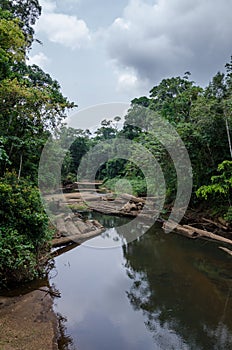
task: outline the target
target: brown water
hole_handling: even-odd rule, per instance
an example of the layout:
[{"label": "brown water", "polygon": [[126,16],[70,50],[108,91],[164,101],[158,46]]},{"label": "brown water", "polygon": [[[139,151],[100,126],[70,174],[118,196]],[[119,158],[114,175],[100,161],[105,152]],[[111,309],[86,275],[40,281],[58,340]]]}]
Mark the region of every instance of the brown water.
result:
[{"label": "brown water", "polygon": [[[61,293],[61,298],[55,300],[55,311],[66,318],[65,327],[60,343],[60,349],[99,350],[162,350],[203,349],[207,350],[216,349],[232,349],[232,290],[231,257],[218,249],[217,244],[201,241],[192,240],[173,234],[166,235],[159,227],[154,227],[137,241],[133,242],[122,248],[104,249],[95,249],[83,245],[56,258],[55,267],[50,276],[50,281]],[[117,229],[112,229],[115,218],[101,216],[101,220],[109,223],[108,236],[117,233]]]}]

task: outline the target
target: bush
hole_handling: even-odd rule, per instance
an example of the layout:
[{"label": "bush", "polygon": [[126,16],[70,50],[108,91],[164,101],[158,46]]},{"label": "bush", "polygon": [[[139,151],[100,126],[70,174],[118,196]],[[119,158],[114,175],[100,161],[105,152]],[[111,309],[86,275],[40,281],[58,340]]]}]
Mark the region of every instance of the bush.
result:
[{"label": "bush", "polygon": [[38,189],[28,180],[23,179],[19,181],[14,173],[8,173],[5,177],[0,179],[0,240],[0,280],[6,284],[13,281],[17,282],[34,278],[42,271],[42,267],[38,264],[39,258],[47,243],[52,238],[52,233],[48,225],[49,221],[41,202]]},{"label": "bush", "polygon": [[38,247],[48,240],[48,218],[44,211],[39,192],[37,188],[28,180],[23,179],[18,182],[18,181],[14,173],[8,173],[6,177],[0,180],[0,218],[1,226],[10,227],[16,230],[27,239],[36,247]]},{"label": "bush", "polygon": [[[139,178],[128,178],[124,177],[123,180],[127,180],[130,184],[132,189],[132,194],[136,196],[146,196],[147,190],[146,182],[144,179],[137,177]],[[122,178],[118,177],[114,177],[116,178],[110,179],[104,182],[104,186],[111,190],[111,191],[115,192],[117,186],[116,185],[118,181],[122,181]],[[118,187],[116,192],[122,192],[124,191],[119,191]]]},{"label": "bush", "polygon": [[33,253],[34,248],[32,244],[25,242],[25,237],[19,234],[17,230],[1,227],[0,230],[0,273],[1,279],[0,286],[8,285],[12,282],[19,282],[31,279],[38,276],[36,257]]},{"label": "bush", "polygon": [[232,183],[232,161],[225,160],[217,166],[218,175],[212,176],[211,179],[211,184],[202,186],[198,189],[196,193],[198,197],[202,198],[209,201],[210,199],[210,205],[216,208],[216,212],[222,214],[228,222],[232,223],[232,209],[231,205]]},{"label": "bush", "polygon": [[227,221],[232,224],[232,206],[230,206],[226,214],[225,213],[225,217],[224,217],[226,221]]}]

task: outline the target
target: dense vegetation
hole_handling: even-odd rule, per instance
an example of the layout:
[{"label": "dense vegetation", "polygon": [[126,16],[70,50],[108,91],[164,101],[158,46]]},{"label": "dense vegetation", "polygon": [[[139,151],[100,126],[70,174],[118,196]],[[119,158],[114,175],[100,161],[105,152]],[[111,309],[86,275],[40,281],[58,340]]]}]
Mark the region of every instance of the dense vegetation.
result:
[{"label": "dense vegetation", "polygon": [[[133,100],[126,116],[123,128],[118,127],[119,117],[115,116],[113,120],[103,120],[99,129],[93,134],[88,130],[74,130],[63,125],[67,110],[75,107],[61,93],[59,84],[37,66],[28,66],[26,58],[34,40],[33,25],[41,12],[41,8],[37,0],[0,0],[0,155],[0,287],[11,282],[34,278],[42,272],[41,253],[47,246],[52,234],[47,217],[41,204],[37,184],[39,160],[44,145],[54,129],[59,130],[53,134],[54,139],[60,135],[60,151],[66,148],[67,134],[74,140],[65,157],[62,169],[62,179],[65,185],[76,180],[77,171],[83,156],[93,147],[104,141],[99,148],[95,147],[99,160],[104,152],[109,154],[119,138],[125,138],[140,144],[149,149],[161,165],[166,181],[166,201],[172,203],[176,194],[176,172],[169,154],[154,132],[154,125],[158,117],[168,121],[178,132],[189,153],[193,169],[193,188],[192,205],[198,206],[205,199],[216,214],[224,215],[227,220],[232,221],[231,197],[232,181],[232,155],[231,140],[232,110],[232,61],[226,65],[225,73],[217,73],[207,87],[203,88],[191,81],[189,71],[182,77],[173,77],[162,81],[151,89],[149,97],[144,96]],[[96,178],[105,180],[105,185],[113,189],[118,179],[129,179],[135,194],[144,196],[149,190],[149,181],[145,181],[144,175],[135,159],[142,161],[135,148],[132,161],[114,157],[106,162],[101,162]],[[53,178],[48,169],[44,179],[44,183],[53,183]],[[94,162],[95,155],[90,155],[89,164]],[[175,139],[169,140],[175,148]],[[149,163],[145,165],[149,174]],[[88,173],[78,175],[88,177]],[[151,178],[154,174],[150,171]]]},{"label": "dense vegetation", "polygon": [[20,0],[16,1],[0,0],[0,7],[0,143],[0,279],[0,287],[11,282],[34,278],[41,273],[43,267],[40,263],[41,252],[46,246],[51,236],[48,220],[40,200],[39,192],[37,188],[37,174],[40,156],[42,148],[50,134],[50,130],[59,125],[66,115],[66,110],[73,107],[72,103],[62,96],[59,84],[37,66],[28,66],[26,62],[27,55],[34,40],[33,36],[34,32],[32,26],[40,14],[41,9],[37,0]]},{"label": "dense vegetation", "polygon": [[[75,141],[71,147],[69,155],[69,164],[66,168],[66,181],[75,177],[82,155],[99,142],[108,140],[111,144],[102,142],[98,150],[95,146],[95,155],[89,158],[89,164],[94,164],[94,157],[100,162],[102,154],[109,154],[115,147],[117,139],[125,138],[140,144],[149,149],[161,165],[166,180],[166,203],[172,203],[176,195],[176,173],[173,162],[167,149],[161,143],[156,134],[160,118],[169,122],[175,129],[183,141],[189,154],[193,170],[193,189],[191,205],[196,207],[203,203],[205,208],[211,208],[211,215],[222,215],[227,221],[232,221],[231,197],[232,181],[232,156],[231,137],[232,115],[232,61],[225,66],[225,72],[216,74],[205,88],[196,85],[190,78],[190,72],[185,73],[184,77],[174,77],[162,80],[159,85],[155,86],[151,89],[149,97],[144,96],[133,100],[126,116],[123,128],[119,130],[117,125],[118,117],[113,120],[103,120],[100,128],[92,136],[87,132],[80,131]],[[107,162],[102,164],[97,174],[98,178],[105,180],[105,185],[114,190],[118,179],[129,179],[135,195],[145,195],[149,189],[149,180],[146,182],[140,167],[142,155],[135,149],[132,153],[133,161],[113,157]],[[175,149],[176,139],[169,135],[164,136],[169,144]],[[148,169],[151,164],[145,164]],[[82,175],[88,177],[88,173]]]}]

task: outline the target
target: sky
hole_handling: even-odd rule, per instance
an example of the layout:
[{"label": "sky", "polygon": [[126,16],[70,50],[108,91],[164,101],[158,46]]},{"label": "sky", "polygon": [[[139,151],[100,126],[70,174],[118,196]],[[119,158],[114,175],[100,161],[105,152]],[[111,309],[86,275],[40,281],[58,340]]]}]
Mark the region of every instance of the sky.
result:
[{"label": "sky", "polygon": [[42,45],[35,43],[29,57],[29,63],[38,65],[60,83],[63,94],[76,103],[81,110],[98,104],[115,102],[129,103],[133,98],[148,95],[152,87],[159,84],[162,79],[174,76],[183,76],[186,71],[191,71],[191,79],[201,86],[207,85],[212,77],[219,71],[223,71],[225,63],[230,61],[232,53],[232,0],[107,0],[41,0],[42,14],[35,27],[36,38],[42,41]]}]

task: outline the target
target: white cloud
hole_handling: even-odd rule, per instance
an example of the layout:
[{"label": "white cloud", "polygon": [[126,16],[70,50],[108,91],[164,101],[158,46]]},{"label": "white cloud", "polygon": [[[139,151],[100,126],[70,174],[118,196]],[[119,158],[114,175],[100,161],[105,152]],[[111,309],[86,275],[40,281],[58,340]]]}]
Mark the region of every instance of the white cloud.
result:
[{"label": "white cloud", "polygon": [[41,2],[42,7],[43,11],[41,16],[37,23],[36,28],[37,32],[41,32],[45,33],[50,41],[56,43],[60,44],[73,49],[76,49],[86,45],[90,40],[90,32],[87,25],[83,19],[79,19],[75,16],[68,15],[60,13],[56,13],[56,6],[54,2],[46,0]]},{"label": "white cloud", "polygon": [[136,74],[131,70],[126,69],[121,71],[116,71],[117,81],[116,91],[119,92],[123,93],[131,91],[129,92],[132,92],[133,90],[134,94],[139,87],[139,82]]},{"label": "white cloud", "polygon": [[124,88],[126,89],[133,88],[137,85],[138,79],[136,75],[129,73],[123,73],[119,76],[118,80],[119,88]]},{"label": "white cloud", "polygon": [[106,33],[107,48],[110,56],[117,63],[119,67],[127,69],[133,69],[137,74],[138,79],[148,79],[153,83],[161,78],[172,75],[183,74],[186,70],[190,70],[199,81],[207,80],[210,75],[216,73],[216,71],[223,67],[224,63],[229,60],[231,53],[231,41],[232,33],[231,18],[232,20],[231,12],[232,0],[188,0],[158,0],[153,2],[144,0],[131,0],[125,9],[121,17],[116,19]]},{"label": "white cloud", "polygon": [[54,12],[56,8],[56,2],[55,2],[52,0],[41,0],[40,3],[40,4],[42,7],[42,11],[46,13],[49,12]]},{"label": "white cloud", "polygon": [[33,65],[33,64],[37,65],[43,69],[45,69],[47,65],[50,61],[49,58],[43,53],[41,52],[32,56],[29,56],[28,63],[29,65]]}]

